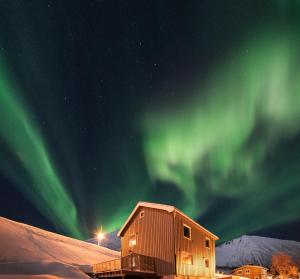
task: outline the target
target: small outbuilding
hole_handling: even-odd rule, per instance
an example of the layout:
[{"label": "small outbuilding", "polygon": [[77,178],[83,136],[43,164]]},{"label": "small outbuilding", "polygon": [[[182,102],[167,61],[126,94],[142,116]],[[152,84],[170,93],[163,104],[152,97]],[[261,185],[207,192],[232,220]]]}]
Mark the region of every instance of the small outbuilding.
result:
[{"label": "small outbuilding", "polygon": [[267,279],[267,268],[261,266],[255,265],[244,265],[233,270],[233,273],[234,275],[246,277],[252,279]]}]

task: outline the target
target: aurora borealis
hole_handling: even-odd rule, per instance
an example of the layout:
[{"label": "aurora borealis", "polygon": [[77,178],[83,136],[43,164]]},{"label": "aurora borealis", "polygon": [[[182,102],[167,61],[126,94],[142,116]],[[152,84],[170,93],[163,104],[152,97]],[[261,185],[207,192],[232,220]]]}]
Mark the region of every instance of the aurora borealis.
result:
[{"label": "aurora borealis", "polygon": [[[265,173],[260,173],[260,169],[266,156],[276,148],[280,141],[292,137],[300,131],[300,86],[298,82],[300,71],[298,60],[299,54],[298,50],[300,45],[295,37],[287,34],[272,34],[268,32],[252,42],[247,42],[234,57],[228,58],[235,63],[226,62],[210,80],[206,86],[195,86],[195,94],[185,105],[180,104],[168,113],[165,109],[146,116],[146,132],[145,149],[150,173],[153,178],[171,181],[182,190],[189,205],[184,209],[193,216],[197,216],[198,212],[206,211],[211,205],[211,200],[207,197],[216,196],[242,199],[245,195],[252,200],[250,205],[258,206],[263,202],[261,212],[267,212],[270,199],[280,201],[281,195],[273,184],[273,193],[261,191],[268,188],[268,180],[264,177]],[[246,230],[260,228],[268,224],[276,224],[281,217],[276,215],[265,220],[258,218],[251,225],[247,224]],[[284,213],[287,218],[299,218],[298,205],[299,196],[295,201],[295,207],[291,206],[285,209],[280,215]],[[241,213],[236,208],[229,214],[228,219],[241,217]],[[290,185],[285,183],[286,191],[297,192],[297,184]],[[257,199],[256,195],[260,195],[261,201],[251,199]],[[255,141],[251,138],[256,132]],[[204,90],[202,95],[197,93]]]},{"label": "aurora borealis", "polygon": [[[76,214],[76,208],[70,197],[69,197],[57,175],[41,137],[33,121],[29,119],[28,113],[20,101],[17,100],[15,96],[17,90],[10,86],[13,82],[6,77],[4,70],[1,71],[2,81],[0,87],[1,94],[0,97],[0,105],[1,117],[0,121],[1,127],[1,137],[3,145],[7,146],[10,154],[7,156],[12,156],[18,166],[20,166],[19,175],[16,175],[14,168],[2,160],[1,169],[23,190],[25,195],[34,202],[43,213],[58,227],[64,227],[73,235],[77,237],[84,237],[78,233],[79,226]],[[24,176],[20,173],[24,172]]]},{"label": "aurora borealis", "polygon": [[[223,241],[245,234],[290,228],[279,236],[294,239],[300,222],[300,149],[300,1],[154,1],[150,3],[143,1],[61,1],[4,1],[0,1],[0,180],[2,193],[0,215],[50,229],[79,238],[88,238],[101,223],[107,232],[119,228],[138,200],[173,204],[219,235]],[[10,202],[16,198],[20,203]]]}]

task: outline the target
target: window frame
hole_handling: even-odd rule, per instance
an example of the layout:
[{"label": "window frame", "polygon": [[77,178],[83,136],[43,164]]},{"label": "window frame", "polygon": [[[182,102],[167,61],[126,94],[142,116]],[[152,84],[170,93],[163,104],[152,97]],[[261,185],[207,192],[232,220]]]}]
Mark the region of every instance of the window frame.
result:
[{"label": "window frame", "polygon": [[[184,223],[183,224],[183,237],[186,239],[191,240],[191,227]],[[189,237],[185,236],[185,228],[188,228],[189,232]]]},{"label": "window frame", "polygon": [[[129,241],[129,247],[132,248],[136,246],[137,244],[137,234],[132,234],[131,236],[130,234]],[[132,239],[134,236],[134,240]]]},{"label": "window frame", "polygon": [[141,219],[144,218],[145,215],[145,211],[143,210],[141,210],[139,214],[139,218]]},{"label": "window frame", "polygon": [[[210,262],[208,258],[204,258],[204,267],[207,269],[211,268],[210,267]],[[207,262],[208,264],[209,265],[206,264]]]},{"label": "window frame", "polygon": [[[181,251],[181,263],[185,265],[193,265],[193,260],[194,262],[193,255],[194,254],[185,251]],[[182,258],[187,258],[190,257],[190,263],[188,263],[184,262],[184,259]]]},{"label": "window frame", "polygon": [[[207,237],[205,239],[205,245],[206,249],[210,249],[211,247],[211,239]],[[207,245],[208,242],[208,247]]]}]

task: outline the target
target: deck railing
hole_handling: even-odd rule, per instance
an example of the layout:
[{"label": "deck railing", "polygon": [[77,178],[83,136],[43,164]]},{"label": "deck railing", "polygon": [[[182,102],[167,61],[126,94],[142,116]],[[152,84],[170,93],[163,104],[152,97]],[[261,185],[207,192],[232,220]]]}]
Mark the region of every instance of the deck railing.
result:
[{"label": "deck railing", "polygon": [[121,270],[121,259],[114,259],[116,260],[105,261],[107,262],[98,263],[93,265],[93,272],[96,273],[102,272],[111,271]]},{"label": "deck railing", "polygon": [[123,270],[136,271],[147,272],[154,273],[155,271],[155,262],[153,257],[151,257],[139,254],[134,253],[121,258],[123,259],[122,260],[121,265]]},{"label": "deck railing", "polygon": [[93,267],[93,273],[98,273],[120,271],[144,272],[149,273],[155,273],[155,262],[153,257],[152,257],[147,256],[139,254],[133,253],[131,254],[126,256],[119,259],[112,260],[100,263],[94,264]]}]

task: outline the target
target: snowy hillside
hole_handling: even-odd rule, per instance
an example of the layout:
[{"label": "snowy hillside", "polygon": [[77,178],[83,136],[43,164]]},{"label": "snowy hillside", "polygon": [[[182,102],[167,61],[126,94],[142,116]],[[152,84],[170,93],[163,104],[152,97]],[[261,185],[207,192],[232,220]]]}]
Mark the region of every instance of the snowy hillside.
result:
[{"label": "snowy hillside", "polygon": [[216,259],[218,267],[223,267],[232,268],[240,266],[244,264],[257,264],[269,267],[271,260],[273,254],[280,252],[286,253],[293,257],[295,260],[300,261],[300,242],[293,241],[287,240],[282,240],[264,237],[254,236],[248,236],[246,235],[239,238],[234,239],[225,243],[221,245],[216,248]]},{"label": "snowy hillside", "polygon": [[35,278],[89,278],[82,271],[90,271],[93,263],[101,262],[120,257],[120,253],[103,247],[99,247],[95,245],[53,233],[31,226],[16,222],[0,217],[0,278],[31,278],[27,275],[39,275],[39,277],[31,277]]},{"label": "snowy hillside", "polygon": [[[101,242],[101,246],[117,251],[120,251],[121,249],[121,242],[119,237],[117,236],[118,230],[117,230],[115,231],[114,231],[105,235],[105,237]],[[96,238],[92,238],[88,240],[87,241],[87,242],[97,244],[98,240]]]}]

